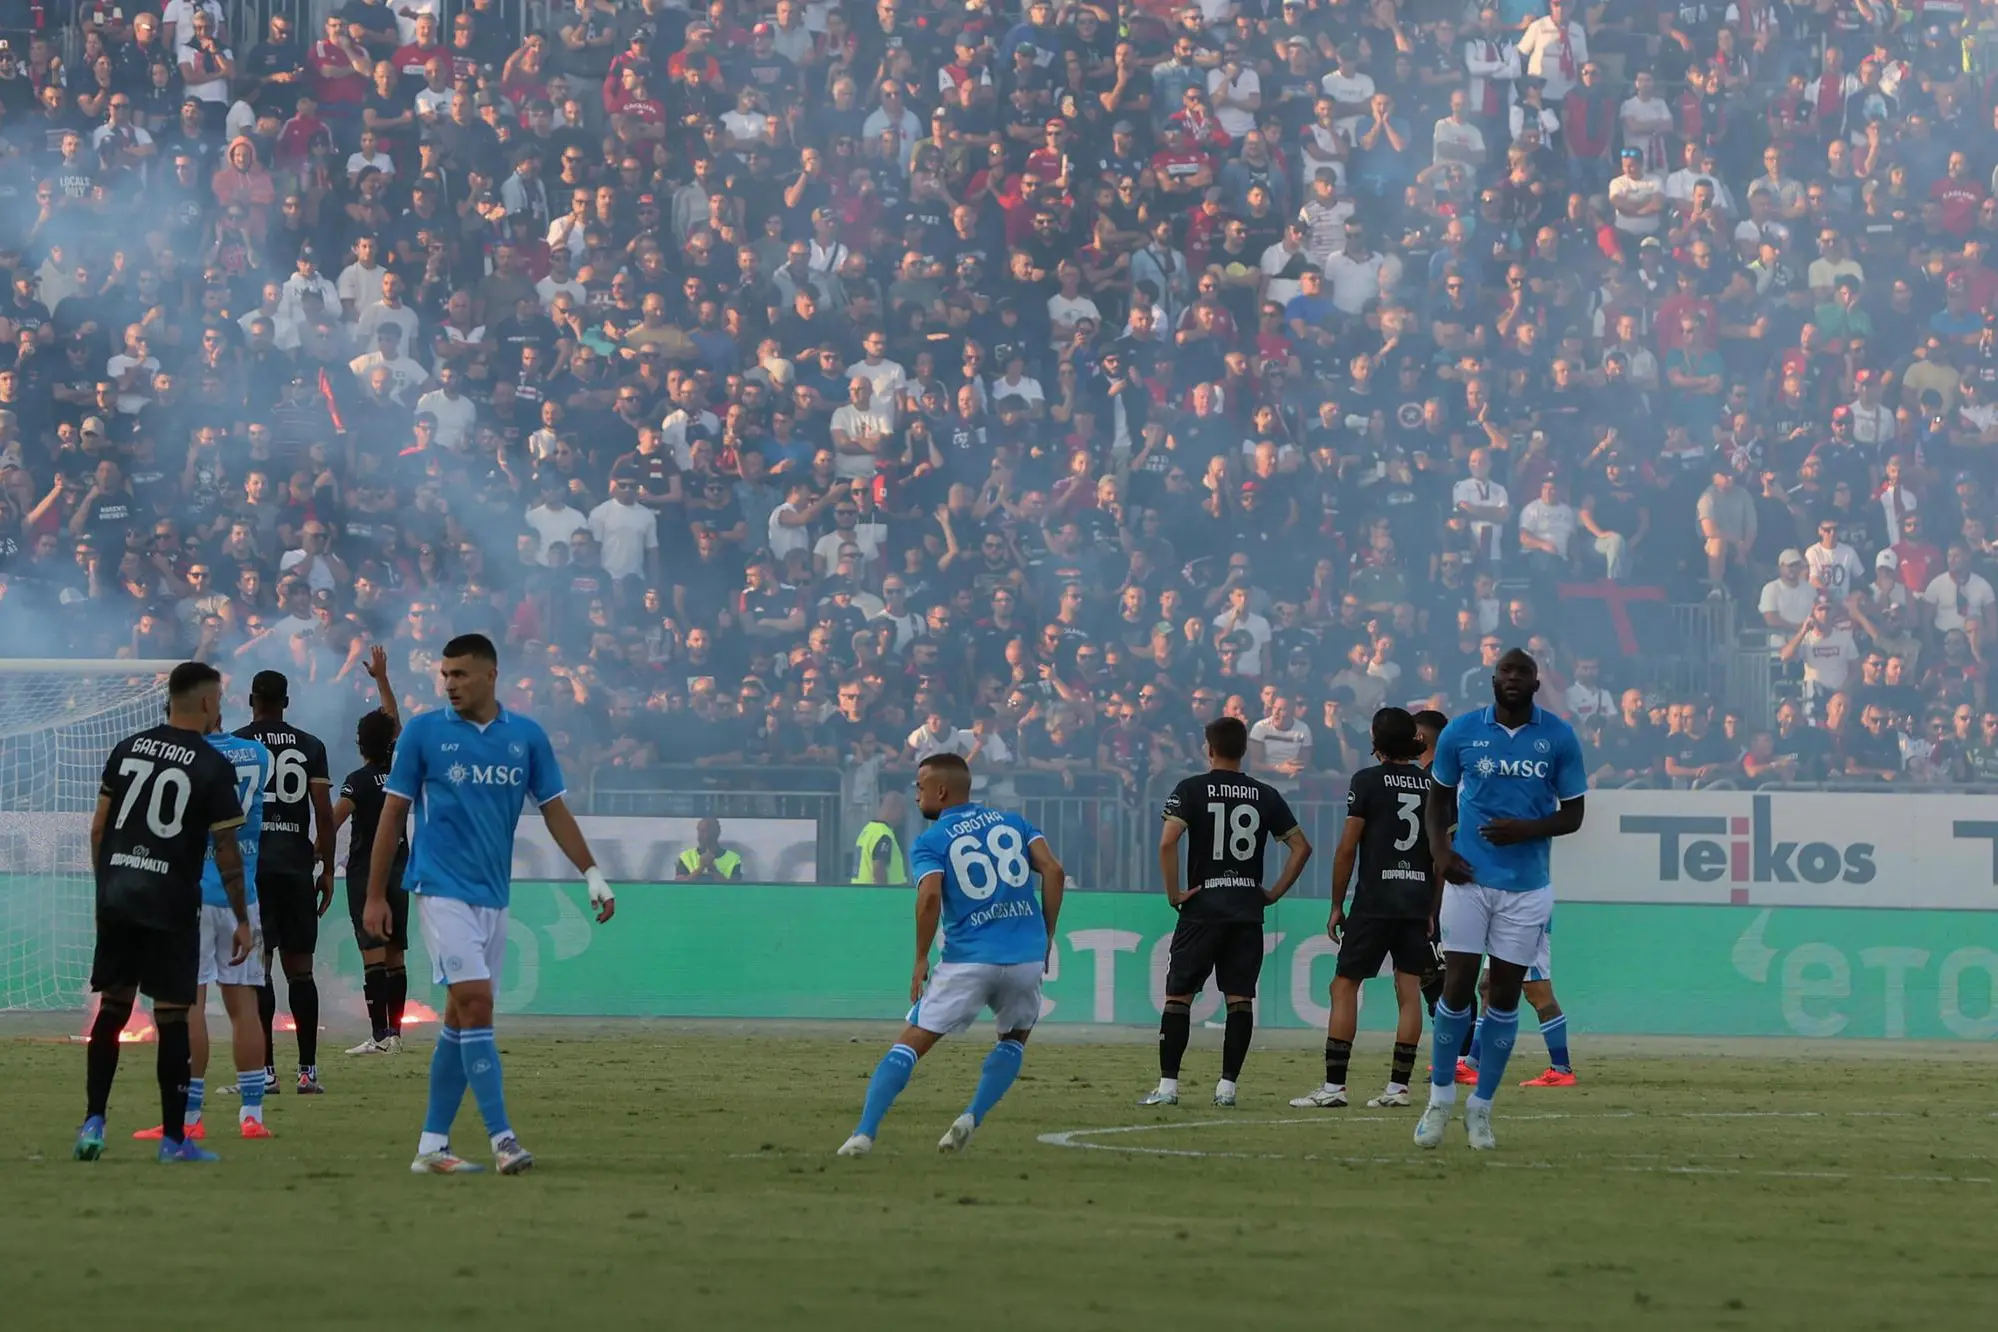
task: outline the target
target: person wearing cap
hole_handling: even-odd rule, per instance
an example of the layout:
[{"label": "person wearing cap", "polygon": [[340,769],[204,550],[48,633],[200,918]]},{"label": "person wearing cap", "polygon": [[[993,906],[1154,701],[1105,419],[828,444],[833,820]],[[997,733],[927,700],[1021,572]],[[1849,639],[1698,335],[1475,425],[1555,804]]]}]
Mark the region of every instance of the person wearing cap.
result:
[{"label": "person wearing cap", "polygon": [[1801,550],[1793,547],[1782,550],[1777,559],[1777,577],[1763,584],[1758,601],[1758,610],[1764,623],[1771,630],[1769,647],[1779,648],[1802,630],[1819,598],[1817,590],[1806,577],[1807,563]]}]

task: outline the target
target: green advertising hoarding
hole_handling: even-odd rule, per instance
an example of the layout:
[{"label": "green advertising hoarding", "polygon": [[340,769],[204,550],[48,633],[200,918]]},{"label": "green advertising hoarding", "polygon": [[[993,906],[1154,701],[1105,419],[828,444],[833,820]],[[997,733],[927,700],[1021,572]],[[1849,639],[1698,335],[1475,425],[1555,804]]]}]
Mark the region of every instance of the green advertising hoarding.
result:
[{"label": "green advertising hoarding", "polygon": [[[1576,1030],[1607,1034],[1978,1039],[1998,1037],[1998,912],[1564,902],[1557,911],[1553,957],[1560,996]],[[602,927],[587,917],[579,883],[516,883],[501,1011],[542,1015],[893,1020],[907,1013],[914,895],[907,889],[797,885],[620,884],[616,918]],[[1044,1010],[1049,1023],[1155,1024],[1173,915],[1157,895],[1072,891],[1064,901]],[[90,888],[81,876],[0,875],[0,1008],[69,1009],[84,1005],[91,941]],[[1269,912],[1257,1021],[1268,1027],[1322,1027],[1337,948],[1324,934],[1326,902],[1292,898]],[[339,903],[325,920],[320,959],[358,996],[360,963]],[[1385,981],[1363,987],[1363,1027],[1391,1028],[1394,1002]],[[412,998],[434,1002],[419,936],[411,958]],[[1196,1007],[1196,1018],[1211,1017],[1218,1000],[1210,991]]]},{"label": "green advertising hoarding", "polygon": [[[1986,1040],[1998,1034],[1998,913],[1566,903],[1558,911],[1553,960],[1560,994],[1576,1028],[1597,1033]],[[622,885],[615,920],[599,928],[586,916],[579,884],[516,883],[502,1010],[533,1014],[892,1020],[907,1012],[914,896],[906,890],[846,887]],[[1064,900],[1044,1020],[1151,1025],[1156,1021],[1173,914],[1156,895],[1076,892]],[[1258,1018],[1266,1026],[1321,1028],[1337,949],[1324,932],[1326,903],[1295,899],[1269,911]],[[1363,1027],[1392,1027],[1392,992],[1381,982],[1364,986]],[[340,969],[359,974],[350,940],[342,946]],[[1210,991],[1195,1010],[1203,1019],[1219,1001]],[[412,956],[411,972],[427,977],[427,962]]]}]

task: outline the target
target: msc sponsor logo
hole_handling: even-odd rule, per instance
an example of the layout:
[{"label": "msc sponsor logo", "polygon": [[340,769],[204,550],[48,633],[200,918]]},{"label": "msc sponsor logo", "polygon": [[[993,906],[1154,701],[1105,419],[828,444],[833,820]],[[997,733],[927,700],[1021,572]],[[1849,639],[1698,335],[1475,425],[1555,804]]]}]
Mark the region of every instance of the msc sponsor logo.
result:
[{"label": "msc sponsor logo", "polygon": [[524,784],[525,777],[524,768],[492,764],[471,764],[455,763],[448,768],[445,775],[454,787],[468,783],[475,785],[520,786]]},{"label": "msc sponsor logo", "polygon": [[1646,815],[1622,815],[1618,821],[1621,835],[1656,838],[1659,881],[1759,883],[1868,884],[1877,877],[1876,845],[1869,841],[1846,842],[1782,840],[1775,826],[1770,795],[1754,795],[1747,817]]},{"label": "msc sponsor logo", "polygon": [[1549,776],[1550,765],[1546,760],[1500,759],[1485,756],[1478,758],[1471,766],[1481,778],[1528,778],[1544,780]]}]

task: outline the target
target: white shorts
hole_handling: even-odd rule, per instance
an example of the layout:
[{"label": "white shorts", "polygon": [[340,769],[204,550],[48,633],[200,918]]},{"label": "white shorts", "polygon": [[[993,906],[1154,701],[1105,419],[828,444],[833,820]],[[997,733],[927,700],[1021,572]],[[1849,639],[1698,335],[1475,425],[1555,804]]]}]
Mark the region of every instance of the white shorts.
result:
[{"label": "white shorts", "polygon": [[250,912],[250,921],[255,941],[249,954],[241,964],[230,965],[236,920],[230,907],[204,904],[201,909],[198,983],[240,986],[262,986],[266,979],[259,915],[253,902]]},{"label": "white shorts", "polygon": [[1014,964],[943,962],[933,969],[923,995],[906,1018],[910,1024],[940,1035],[956,1034],[968,1029],[985,1009],[991,1008],[1001,1032],[1031,1029],[1041,1014],[1043,962],[1034,961]]},{"label": "white shorts", "polygon": [[1445,884],[1440,917],[1441,944],[1446,953],[1480,954],[1528,968],[1548,962],[1547,937],[1555,898],[1551,886],[1526,892],[1508,892],[1474,884]]},{"label": "white shorts", "polygon": [[1551,945],[1552,919],[1551,914],[1546,927],[1543,933],[1538,951],[1533,961],[1528,967],[1525,979],[1529,982],[1551,982]]},{"label": "white shorts", "polygon": [[455,899],[419,894],[415,896],[424,944],[431,958],[434,984],[449,985],[464,981],[499,980],[505,954],[508,919],[508,909],[477,906]]}]

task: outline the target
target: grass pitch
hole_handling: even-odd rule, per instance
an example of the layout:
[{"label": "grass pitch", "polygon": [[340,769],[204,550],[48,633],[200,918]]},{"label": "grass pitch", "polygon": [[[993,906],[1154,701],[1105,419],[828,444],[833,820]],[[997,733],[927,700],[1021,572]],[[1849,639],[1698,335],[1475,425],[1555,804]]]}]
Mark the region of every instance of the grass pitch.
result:
[{"label": "grass pitch", "polygon": [[[210,1099],[217,1167],[165,1169],[125,1136],[155,1114],[151,1046],[128,1047],[113,1105],[110,1154],[91,1167],[67,1159],[82,1100],[82,1050],[37,1039],[0,1040],[0,1326],[23,1330],[225,1327],[547,1329],[1049,1329],[1418,1327],[1851,1329],[1994,1325],[1998,1294],[1990,1221],[1998,1207],[1998,1125],[1989,1058],[1977,1052],[1875,1054],[1822,1046],[1778,1057],[1594,1056],[1585,1042],[1580,1089],[1507,1093],[1498,1106],[1499,1152],[1474,1157],[1456,1123],[1442,1152],[1418,1153],[1409,1137],[1417,1111],[1292,1111],[1284,1102],[1320,1080],[1315,1039],[1252,1054],[1237,1111],[1210,1108],[1214,1034],[1197,1035],[1176,1111],[1135,1109],[1156,1074],[1149,1043],[1037,1039],[1020,1082],[964,1157],[938,1158],[932,1144],[967,1100],[988,1035],[948,1042],[923,1063],[869,1160],[835,1160],[890,1029],[534,1025],[500,1023],[514,1123],[541,1164],[526,1178],[416,1178],[406,1173],[422,1111],[429,1039],[399,1058],[326,1060],[327,1097],[272,1101],[273,1142],[237,1141],[232,1098]],[[1385,1078],[1386,1048],[1367,1041],[1351,1073],[1362,1101]],[[470,1099],[457,1123],[460,1148],[487,1157]],[[1523,1032],[1513,1079],[1538,1072],[1535,1036]]]}]

